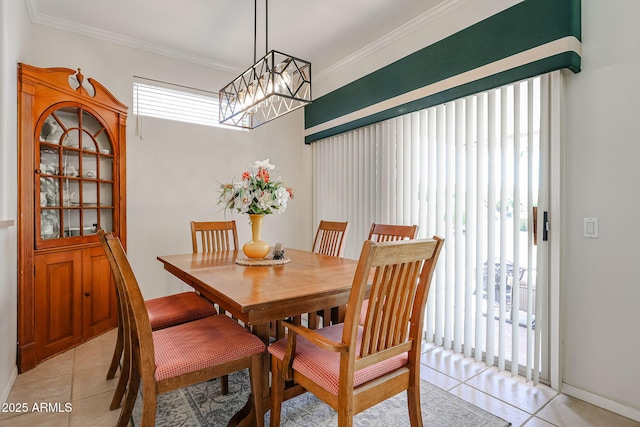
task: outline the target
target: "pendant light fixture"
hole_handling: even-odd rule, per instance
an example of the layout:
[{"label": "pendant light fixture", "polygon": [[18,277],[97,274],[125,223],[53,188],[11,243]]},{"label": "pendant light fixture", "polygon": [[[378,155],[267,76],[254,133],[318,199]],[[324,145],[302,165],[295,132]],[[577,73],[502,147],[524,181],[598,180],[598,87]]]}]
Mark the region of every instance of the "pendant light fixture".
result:
[{"label": "pendant light fixture", "polygon": [[273,50],[268,53],[268,0],[265,0],[265,52],[265,56],[256,61],[257,19],[257,0],[254,0],[254,65],[248,69],[219,91],[219,123],[244,128],[252,129],[305,105],[311,103],[311,63],[289,55]]}]

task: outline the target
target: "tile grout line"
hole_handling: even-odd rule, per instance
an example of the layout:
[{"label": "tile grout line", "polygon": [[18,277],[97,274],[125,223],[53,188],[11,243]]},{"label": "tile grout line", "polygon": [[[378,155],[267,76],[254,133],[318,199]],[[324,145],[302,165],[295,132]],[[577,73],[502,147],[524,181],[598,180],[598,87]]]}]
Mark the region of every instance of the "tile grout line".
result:
[{"label": "tile grout line", "polygon": [[448,374],[441,371],[437,369],[433,368],[422,362],[420,364],[426,368],[434,371],[449,378],[454,381],[458,383],[448,389],[445,389],[425,379],[428,382],[436,387],[437,387],[447,392],[447,393],[451,393],[451,390],[463,383],[461,381],[453,377]]},{"label": "tile grout line", "polygon": [[[421,364],[457,382],[457,384],[447,390],[449,393],[456,388],[465,385],[488,397],[496,400],[516,410],[521,411],[529,415],[529,416],[522,425],[526,425],[530,420],[534,419],[539,412],[548,405],[556,398],[558,394],[548,401],[535,411],[532,413],[508,402],[503,399],[503,397],[498,397],[494,396],[483,389],[468,383],[473,379],[478,377],[492,367],[484,363],[474,362],[474,364],[478,366],[482,365],[482,369],[464,380],[460,380],[452,376],[447,372],[444,372],[438,369],[431,367],[424,363]],[[434,346],[422,354],[425,354],[438,348]],[[544,420],[545,422],[549,421]]]},{"label": "tile grout line", "polygon": [[506,401],[501,397],[497,397],[492,395],[481,389],[471,384],[467,384],[467,382],[476,377],[486,370],[491,367],[485,365],[485,369],[470,377],[462,383],[492,398],[496,399],[501,402],[515,409],[529,414],[529,416],[521,425],[526,427],[527,423],[534,419],[539,419],[551,425],[556,426],[556,425],[542,418],[538,418],[537,415],[540,411],[546,407],[551,404],[552,401],[558,397],[559,393],[558,393],[545,403],[539,408],[533,412],[530,412],[522,408],[516,406]]},{"label": "tile grout line", "polygon": [[556,395],[538,409],[532,416],[545,422],[551,425],[556,426],[558,426],[557,425],[543,418],[541,418],[537,417],[538,412],[539,413],[545,408],[551,404],[551,403],[561,394],[556,392]]}]

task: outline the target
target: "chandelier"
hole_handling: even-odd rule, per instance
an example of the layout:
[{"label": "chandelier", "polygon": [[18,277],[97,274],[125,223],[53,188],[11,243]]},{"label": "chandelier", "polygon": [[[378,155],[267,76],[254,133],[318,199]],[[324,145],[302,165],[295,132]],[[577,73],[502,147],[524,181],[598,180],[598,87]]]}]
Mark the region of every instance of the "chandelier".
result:
[{"label": "chandelier", "polygon": [[[219,123],[244,128],[252,129],[305,105],[311,103],[311,63],[275,50],[266,53],[264,57],[256,61],[257,5],[257,0],[254,0],[254,65],[245,71],[219,91]],[[266,9],[265,20],[266,24],[265,51],[268,51],[268,0],[265,0]]]}]

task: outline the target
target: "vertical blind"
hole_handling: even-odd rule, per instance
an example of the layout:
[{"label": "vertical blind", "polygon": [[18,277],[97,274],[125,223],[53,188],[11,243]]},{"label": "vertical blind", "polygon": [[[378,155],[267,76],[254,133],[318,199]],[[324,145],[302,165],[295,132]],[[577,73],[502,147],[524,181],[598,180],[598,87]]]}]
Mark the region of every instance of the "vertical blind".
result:
[{"label": "vertical blind", "polygon": [[313,144],[314,184],[314,224],[322,220],[349,221],[350,227],[344,256],[356,259],[372,223],[419,224],[419,238],[437,235],[445,237],[445,246],[437,267],[427,307],[425,331],[427,341],[465,355],[537,381],[540,368],[540,318],[536,319],[536,302],[537,251],[533,238],[533,207],[537,206],[541,167],[539,155],[542,123],[546,118],[548,97],[541,96],[547,89],[549,76],[545,75],[446,103],[324,139]]}]

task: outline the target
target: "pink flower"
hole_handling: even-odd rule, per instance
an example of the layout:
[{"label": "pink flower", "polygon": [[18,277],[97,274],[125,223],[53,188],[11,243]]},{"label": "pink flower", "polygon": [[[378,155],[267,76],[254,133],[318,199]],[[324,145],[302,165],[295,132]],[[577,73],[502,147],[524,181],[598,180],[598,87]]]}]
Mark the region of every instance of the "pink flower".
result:
[{"label": "pink flower", "polygon": [[261,179],[266,183],[268,183],[270,178],[267,169],[263,168],[260,168],[257,174],[257,178]]}]

